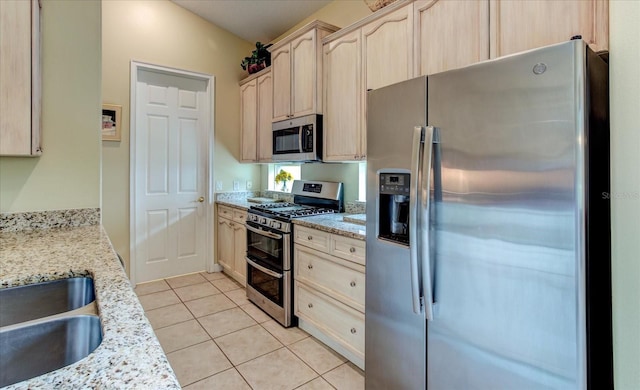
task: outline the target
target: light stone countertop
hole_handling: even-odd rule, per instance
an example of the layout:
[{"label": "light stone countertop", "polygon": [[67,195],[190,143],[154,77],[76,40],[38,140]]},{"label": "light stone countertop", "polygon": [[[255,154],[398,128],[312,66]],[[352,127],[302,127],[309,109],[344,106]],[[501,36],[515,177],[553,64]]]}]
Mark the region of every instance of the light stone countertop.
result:
[{"label": "light stone countertop", "polygon": [[96,293],[96,301],[103,331],[103,340],[96,350],[87,357],[75,363],[44,375],[11,385],[7,389],[63,388],[140,389],[179,389],[180,386],[170,365],[119,262],[106,233],[100,225],[78,227],[42,229],[0,233],[0,288],[28,284],[37,282],[79,276],[93,276]]},{"label": "light stone countertop", "polygon": [[224,200],[216,200],[216,204],[234,208],[246,211],[253,205],[257,205],[257,203],[253,203],[248,201],[245,199],[226,199]]},{"label": "light stone countertop", "polygon": [[366,239],[366,230],[365,226],[358,224],[344,221],[343,218],[351,214],[339,213],[334,214],[326,214],[301,218],[294,218],[293,223],[297,225],[313,228],[330,233],[365,241]]}]

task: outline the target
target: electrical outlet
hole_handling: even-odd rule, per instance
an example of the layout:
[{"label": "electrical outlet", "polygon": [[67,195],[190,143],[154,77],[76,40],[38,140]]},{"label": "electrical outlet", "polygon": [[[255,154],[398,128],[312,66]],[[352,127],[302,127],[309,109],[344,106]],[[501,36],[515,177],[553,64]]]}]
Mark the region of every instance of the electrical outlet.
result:
[{"label": "electrical outlet", "polygon": [[247,181],[246,184],[246,189],[248,190],[252,189],[253,185],[252,186],[252,181]]},{"label": "electrical outlet", "polygon": [[233,190],[235,191],[239,191],[240,189],[240,182],[238,181],[233,181]]},{"label": "electrical outlet", "polygon": [[215,187],[216,191],[221,191],[223,188],[223,182],[221,181],[216,181],[215,183]]}]

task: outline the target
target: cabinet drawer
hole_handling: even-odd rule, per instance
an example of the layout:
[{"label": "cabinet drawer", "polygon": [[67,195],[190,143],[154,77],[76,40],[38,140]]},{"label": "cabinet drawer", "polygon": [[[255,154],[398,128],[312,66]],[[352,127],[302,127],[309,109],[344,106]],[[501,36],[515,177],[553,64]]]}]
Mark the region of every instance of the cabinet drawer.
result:
[{"label": "cabinet drawer", "polygon": [[311,229],[299,226],[295,226],[294,230],[295,234],[294,241],[295,243],[307,246],[324,252],[329,254],[329,242],[330,234],[325,232],[320,231],[315,229]]},{"label": "cabinet drawer", "polygon": [[233,210],[229,207],[218,205],[218,216],[230,219],[233,219]]},{"label": "cabinet drawer", "polygon": [[247,213],[246,211],[237,210],[233,210],[233,221],[237,222],[241,224],[244,224],[246,219]]},{"label": "cabinet drawer", "polygon": [[295,245],[295,279],[310,285],[326,294],[331,296],[364,313],[365,291],[365,271],[364,267],[338,258],[326,255],[299,245]]},{"label": "cabinet drawer", "polygon": [[338,257],[355,262],[362,265],[365,265],[365,251],[366,245],[365,241],[362,241],[346,237],[336,235],[332,235],[331,246],[331,254]]},{"label": "cabinet drawer", "polygon": [[296,281],[295,284],[295,314],[300,317],[314,324],[328,335],[363,359],[364,357],[364,347],[365,343],[364,332],[364,322],[365,318],[363,314],[333,299],[315,291]]}]

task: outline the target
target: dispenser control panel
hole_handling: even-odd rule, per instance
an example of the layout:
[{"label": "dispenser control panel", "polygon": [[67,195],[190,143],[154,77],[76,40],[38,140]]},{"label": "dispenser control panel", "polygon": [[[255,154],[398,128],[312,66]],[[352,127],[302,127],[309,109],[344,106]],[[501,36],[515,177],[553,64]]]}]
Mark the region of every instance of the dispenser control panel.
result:
[{"label": "dispenser control panel", "polygon": [[380,194],[399,195],[404,195],[408,196],[410,189],[410,174],[396,173],[383,173],[379,175],[380,179],[380,186],[379,190]]}]

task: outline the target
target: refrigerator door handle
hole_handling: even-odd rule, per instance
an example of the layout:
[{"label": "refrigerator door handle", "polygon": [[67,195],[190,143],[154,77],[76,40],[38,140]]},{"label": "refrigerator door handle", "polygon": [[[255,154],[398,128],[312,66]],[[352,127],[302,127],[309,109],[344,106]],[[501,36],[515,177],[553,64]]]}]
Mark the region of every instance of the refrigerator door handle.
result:
[{"label": "refrigerator door handle", "polygon": [[413,310],[414,314],[423,314],[422,308],[419,264],[418,235],[418,229],[419,223],[418,221],[419,191],[421,187],[420,179],[421,175],[420,168],[420,157],[422,146],[424,132],[423,127],[417,126],[414,129],[412,148],[412,152],[410,184],[409,223],[409,239],[410,261],[411,291]]},{"label": "refrigerator door handle", "polygon": [[433,126],[428,126],[424,128],[424,147],[421,166],[421,184],[419,189],[420,193],[419,199],[420,201],[418,218],[420,229],[418,233],[419,240],[420,262],[418,266],[421,270],[422,281],[421,279],[424,309],[427,320],[431,321],[434,319],[432,278],[431,273],[430,244],[430,193],[432,165],[434,144],[434,136],[436,131]]}]

